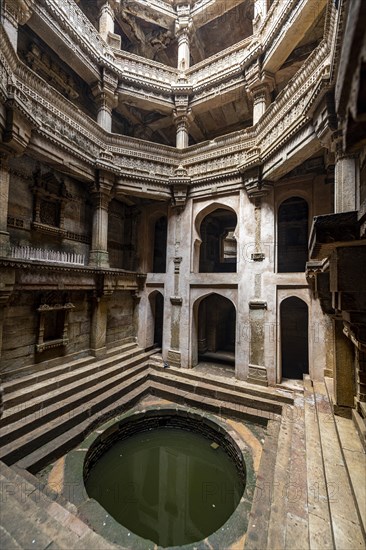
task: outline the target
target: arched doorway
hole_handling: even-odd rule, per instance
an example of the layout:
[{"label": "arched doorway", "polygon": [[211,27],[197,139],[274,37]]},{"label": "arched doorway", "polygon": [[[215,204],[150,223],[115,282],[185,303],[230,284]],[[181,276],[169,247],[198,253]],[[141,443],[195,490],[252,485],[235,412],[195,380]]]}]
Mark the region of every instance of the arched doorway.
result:
[{"label": "arched doorway", "polygon": [[202,221],[200,227],[200,233],[201,241],[199,260],[199,273],[225,272],[236,272],[237,254],[237,245],[234,233],[237,223],[237,215],[231,210],[222,208],[218,208],[206,216]]},{"label": "arched doorway", "polygon": [[279,208],[278,215],[278,272],[304,272],[308,258],[308,205],[306,201],[299,197],[292,197],[282,202]]},{"label": "arched doorway", "polygon": [[304,301],[296,297],[290,297],[282,301],[280,308],[281,340],[281,350],[282,378],[298,379],[302,380],[304,374],[309,373],[308,344],[308,306]]},{"label": "arched doorway", "polygon": [[162,347],[163,336],[164,306],[164,299],[162,294],[158,291],[155,291],[150,294],[149,299],[153,321],[153,325],[154,329],[153,334],[153,345],[157,347]]},{"label": "arched doorway", "polygon": [[228,299],[218,294],[214,293],[202,299],[199,304],[197,314],[197,349],[198,361],[205,361],[222,363],[234,366],[235,362],[236,322],[236,311],[232,302]]},{"label": "arched doorway", "polygon": [[153,266],[152,273],[166,273],[166,259],[167,237],[167,217],[163,216],[156,220],[154,227],[154,236],[153,259]]}]

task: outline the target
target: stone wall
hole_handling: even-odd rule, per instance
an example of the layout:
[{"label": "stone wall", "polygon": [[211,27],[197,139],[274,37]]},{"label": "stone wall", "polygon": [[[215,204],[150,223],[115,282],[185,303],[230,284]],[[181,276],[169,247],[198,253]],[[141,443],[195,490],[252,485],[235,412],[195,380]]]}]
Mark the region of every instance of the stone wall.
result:
[{"label": "stone wall", "polygon": [[3,344],[1,364],[1,372],[9,374],[29,365],[44,363],[57,358],[89,351],[90,345],[90,335],[91,305],[86,292],[68,292],[68,299],[75,307],[69,312],[68,323],[68,344],[41,352],[37,352],[36,347],[39,332],[40,314],[37,310],[45,293],[41,291],[35,292],[15,291],[12,296],[5,310],[5,315],[3,331]]},{"label": "stone wall", "polygon": [[2,373],[7,373],[35,362],[35,347],[38,330],[37,297],[35,293],[22,291],[13,293],[8,305],[5,309],[3,332],[3,344],[1,364],[1,369]]},{"label": "stone wall", "polygon": [[132,338],[136,336],[133,321],[134,305],[132,296],[130,292],[116,291],[110,298],[108,303],[107,324],[107,335],[106,337],[107,345],[115,345],[128,338]]},{"label": "stone wall", "polygon": [[[92,212],[86,187],[81,183],[60,174],[45,165],[40,165],[26,156],[10,160],[10,178],[8,220],[8,228],[10,235],[10,245],[15,246],[29,246],[40,248],[87,255],[89,251]],[[34,175],[38,169],[40,175],[52,174],[56,180],[60,182],[64,181],[67,195],[63,212],[63,225],[64,233],[60,235],[40,228],[35,228],[33,224],[35,220],[34,199],[32,188],[34,181]]]}]

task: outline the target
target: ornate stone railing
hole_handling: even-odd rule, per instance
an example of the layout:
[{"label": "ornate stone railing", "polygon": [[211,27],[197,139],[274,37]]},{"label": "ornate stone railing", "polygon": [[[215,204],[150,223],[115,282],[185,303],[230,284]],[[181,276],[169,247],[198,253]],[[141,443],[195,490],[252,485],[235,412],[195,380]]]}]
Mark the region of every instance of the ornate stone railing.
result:
[{"label": "ornate stone railing", "polygon": [[121,72],[121,78],[141,82],[142,84],[149,83],[171,91],[171,84],[175,82],[178,76],[178,70],[160,63],[140,57],[140,56],[120,50],[113,50],[116,57],[115,63]]},{"label": "ornate stone railing", "polygon": [[241,70],[242,71],[245,64],[253,55],[257,50],[258,46],[258,42],[251,37],[249,37],[238,43],[192,66],[187,72],[187,77],[190,84],[197,88],[208,85],[214,81],[219,80],[223,81],[229,76]]},{"label": "ornate stone railing", "polygon": [[86,49],[93,52],[96,57],[103,55],[110,49],[105,42],[100,36],[98,31],[92,24],[83,12],[77,5],[74,0],[38,0],[34,8],[35,10],[39,9],[42,5],[52,14],[56,17],[75,39],[77,43],[83,43]]},{"label": "ornate stone railing", "polygon": [[116,134],[109,134],[100,128],[98,124],[79,110],[69,101],[50,87],[30,69],[20,62],[11,47],[3,30],[1,30],[0,73],[3,77],[0,91],[4,101],[9,93],[14,99],[18,109],[22,111],[38,134],[44,135],[49,143],[68,151],[70,155],[77,156],[90,165],[93,175],[95,163],[102,153],[110,154],[110,164],[117,175],[129,174],[160,181],[166,186],[178,164],[183,163],[191,177],[198,179],[203,175],[221,175],[240,167],[241,171],[268,158],[302,126],[308,122],[307,113],[321,83],[328,75],[329,48],[326,40],[314,51],[288,85],[279,95],[264,115],[256,127],[231,134],[189,148],[182,153],[174,148]]},{"label": "ornate stone railing", "polygon": [[64,252],[26,246],[14,246],[10,248],[9,257],[17,259],[35,261],[39,261],[51,263],[57,263],[82,266],[86,265],[85,256],[84,254],[80,254]]},{"label": "ornate stone railing", "polygon": [[[138,94],[149,89],[160,90],[161,94],[160,101],[166,101],[164,94],[172,93],[172,87],[177,82],[178,74],[177,69],[123,51],[110,48],[73,0],[39,0],[34,8],[40,17],[45,17],[45,8],[49,17],[53,17],[61,26],[75,43],[81,46],[84,51],[92,58],[93,62],[107,67],[118,75],[122,88],[131,95]],[[231,78],[242,74],[245,67],[249,62],[259,56],[264,49],[272,47],[277,38],[283,33],[287,18],[300,11],[305,0],[275,0],[258,33],[195,65],[186,72],[187,84],[193,87],[193,98],[197,101],[204,101],[204,90],[224,82]],[[230,92],[229,88],[218,88],[218,93]],[[159,95],[154,94],[154,99],[159,101]]]}]

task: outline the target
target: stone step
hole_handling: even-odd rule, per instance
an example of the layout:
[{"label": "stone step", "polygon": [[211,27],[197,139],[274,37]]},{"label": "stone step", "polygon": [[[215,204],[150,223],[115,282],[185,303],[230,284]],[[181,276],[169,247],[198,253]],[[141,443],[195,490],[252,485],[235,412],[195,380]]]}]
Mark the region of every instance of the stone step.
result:
[{"label": "stone step", "polygon": [[[123,382],[127,384],[132,377],[148,371],[144,361],[146,354],[133,360],[120,365],[117,370],[113,371],[113,376],[94,379],[92,385],[83,385],[73,384],[72,389],[69,388],[66,393],[57,395],[57,391],[50,395],[48,401],[42,400],[38,397],[27,404],[27,412],[32,411],[32,412],[5,426],[0,431],[0,445],[4,446],[17,439],[35,430],[59,417],[63,414],[68,414],[71,418],[74,414],[74,411],[84,403],[86,408],[89,406],[91,400],[99,396],[102,392],[113,388],[114,386]],[[33,410],[37,404],[40,408]]]},{"label": "stone step", "polygon": [[4,393],[6,397],[13,392],[15,392],[24,388],[65,373],[76,370],[85,366],[92,364],[96,360],[95,356],[90,356],[83,357],[73,361],[68,362],[63,365],[56,366],[49,368],[44,368],[38,372],[30,374],[25,376],[19,377],[9,381],[5,381],[3,384]]},{"label": "stone step", "polygon": [[125,360],[115,365],[103,368],[99,366],[87,371],[82,378],[78,378],[67,385],[63,385],[51,391],[48,391],[46,395],[43,394],[29,399],[23,403],[20,403],[5,410],[0,421],[0,426],[3,427],[22,419],[32,414],[42,413],[45,408],[57,402],[61,402],[79,391],[83,389],[91,388],[98,383],[111,377],[114,377],[123,372],[130,367],[137,365],[149,356],[149,352],[144,352],[140,349],[139,353],[134,353],[132,357],[128,358],[124,357]]},{"label": "stone step", "polygon": [[29,400],[30,396],[35,397],[47,394],[54,389],[59,388],[69,383],[98,372],[137,355],[145,351],[141,348],[135,345],[133,347],[123,351],[110,357],[104,357],[90,364],[81,366],[75,370],[68,370],[62,373],[58,373],[54,376],[50,373],[49,377],[32,385],[28,385],[24,388],[20,386],[6,395],[4,401],[4,407],[5,411],[14,406],[25,402]]},{"label": "stone step", "polygon": [[[356,508],[361,526],[365,537],[366,527],[366,456],[362,440],[356,427],[353,420],[339,416],[334,416],[336,430],[341,451],[348,475],[350,485],[354,498]],[[333,380],[326,378],[325,383],[328,395],[329,401],[332,402],[333,394]]]},{"label": "stone step", "polygon": [[282,412],[282,404],[267,398],[259,398],[252,395],[246,395],[242,392],[229,389],[219,388],[208,380],[204,382],[200,380],[201,381],[183,379],[182,377],[176,376],[168,369],[163,369],[165,371],[156,373],[151,369],[149,377],[152,381],[161,382],[162,380],[164,384],[187,392],[189,391],[194,394],[211,397],[215,399],[249,407],[253,409],[258,409],[272,412],[280,415]]},{"label": "stone step", "polygon": [[327,490],[327,485],[325,475],[322,449],[314,393],[312,383],[308,374],[304,376],[304,416],[306,435],[306,447],[308,511],[309,545],[312,550],[332,550],[334,547],[334,543],[329,510]]},{"label": "stone step", "polygon": [[203,395],[192,394],[192,392],[180,389],[170,385],[165,384],[165,379],[159,381],[150,380],[150,392],[158,397],[168,399],[174,402],[211,411],[219,415],[231,416],[236,418],[245,419],[254,422],[260,422],[264,424],[269,420],[278,420],[281,416],[269,411],[256,409],[242,404],[232,403]]},{"label": "stone step", "polygon": [[353,493],[350,484],[346,466],[338,440],[336,422],[324,382],[314,381],[314,389],[315,403],[318,420],[327,490],[335,550],[343,550],[348,547],[353,550],[365,548],[365,542],[364,535]]},{"label": "stone step", "polygon": [[291,446],[294,424],[291,417],[287,415],[283,415],[281,419],[274,470],[273,476],[268,487],[268,491],[271,496],[269,504],[269,517],[267,541],[262,548],[279,548],[285,548],[287,514],[286,499],[286,489],[290,474],[290,458]]},{"label": "stone step", "polygon": [[[42,417],[42,423],[35,426],[30,425],[31,430],[11,440],[0,448],[0,459],[8,464],[12,464],[54,438],[58,438],[62,433],[78,425],[93,414],[93,411],[100,411],[112,401],[122,396],[136,387],[147,378],[148,369],[144,367],[141,356],[138,361],[138,374],[127,372],[124,378],[119,374],[87,389],[73,394],[71,398],[71,406],[67,401],[61,405],[57,403],[57,407],[52,412],[57,414],[45,424]],[[6,435],[10,438],[10,432]],[[17,429],[15,432],[18,436]]]},{"label": "stone step", "polygon": [[[274,471],[278,449],[279,432],[281,424],[277,422],[270,421],[267,428],[267,432],[263,448],[256,485],[257,492],[255,493],[249,517],[245,543],[245,550],[255,550],[267,548],[268,532],[272,499]],[[257,528],[260,524],[260,529]]]},{"label": "stone step", "polygon": [[200,382],[208,382],[220,389],[226,389],[232,391],[242,392],[255,397],[277,401],[281,403],[293,404],[293,392],[287,388],[288,389],[280,389],[268,387],[265,390],[255,385],[239,380],[228,381],[219,376],[216,377],[212,375],[199,373],[192,369],[186,369],[175,367],[163,368],[162,362],[155,359],[150,359],[150,365],[154,371],[165,373],[170,373],[177,377],[192,381]]},{"label": "stone step", "polygon": [[19,468],[28,470],[32,473],[36,473],[49,464],[58,459],[82,442],[90,431],[100,424],[133,406],[149,392],[149,383],[141,379],[135,389],[129,389],[125,393],[125,387],[120,388],[115,392],[110,392],[105,401],[94,405],[89,412],[89,416],[55,438],[50,440],[46,443],[20,459],[16,464]]},{"label": "stone step", "polygon": [[36,487],[4,464],[0,462],[0,484],[3,489],[2,493],[7,506],[2,507],[1,519],[5,537],[1,536],[1,547],[7,550],[20,548],[25,549],[35,548],[39,550],[49,548],[68,549],[72,548],[109,549],[117,548],[92,531],[90,527],[73,514],[67,510],[57,502],[51,499],[43,492],[39,492]]}]

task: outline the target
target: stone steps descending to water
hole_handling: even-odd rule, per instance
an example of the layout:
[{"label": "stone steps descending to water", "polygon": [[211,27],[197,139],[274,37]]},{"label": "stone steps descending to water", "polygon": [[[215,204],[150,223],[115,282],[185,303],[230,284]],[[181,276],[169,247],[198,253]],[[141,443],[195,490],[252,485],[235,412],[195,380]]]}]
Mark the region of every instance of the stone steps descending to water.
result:
[{"label": "stone steps descending to water", "polygon": [[[195,374],[185,369],[164,369],[153,360],[157,350],[144,351],[135,344],[127,344],[121,348],[110,350],[107,356],[73,370],[67,365],[62,370],[58,367],[50,369],[50,379],[40,382],[35,375],[27,375],[26,388],[20,389],[20,379],[14,380],[14,388],[7,382],[7,393],[5,397],[6,410],[1,421],[0,441],[1,445],[0,458],[8,464],[21,462],[23,467],[35,471],[69,450],[83,439],[91,426],[129,404],[126,396],[132,395],[135,400],[139,391],[142,395],[147,391],[193,407],[198,407],[234,417],[264,422],[281,414],[282,406],[293,402],[289,394],[268,392],[240,383],[230,382]],[[30,385],[32,379],[35,383]]]},{"label": "stone steps descending to water", "polygon": [[126,361],[144,351],[135,344],[129,344],[118,349],[118,353],[104,357],[101,359],[87,362],[87,364],[81,362],[68,364],[64,368],[58,367],[43,371],[38,375],[34,374],[20,379],[5,383],[4,386],[5,399],[4,404],[4,418],[7,418],[7,409],[28,401],[33,398],[47,394],[52,390],[56,390],[65,386],[86,376],[90,378],[93,375],[103,370],[106,372],[108,368],[113,366],[122,361]]},{"label": "stone steps descending to water", "polygon": [[[9,440],[0,450],[1,459],[10,464],[15,462],[32,452],[52,439],[57,438],[64,432],[75,426],[81,431],[81,423],[97,412],[101,414],[105,408],[111,403],[118,405],[118,400],[131,390],[138,388],[147,378],[147,366],[140,362],[149,354],[145,354],[145,357],[140,357],[139,365],[133,366],[123,375],[119,373],[115,376],[96,384],[91,388],[75,393],[63,401],[55,403],[42,417],[40,423],[38,417],[34,420],[32,416],[24,420],[24,427],[20,419],[14,429],[14,425],[10,425],[5,433],[1,434],[3,442]],[[27,430],[22,436],[19,432]]]},{"label": "stone steps descending to water", "polygon": [[25,477],[0,461],[0,483],[2,498],[0,537],[0,547],[7,550],[29,549],[34,548],[38,550],[67,550],[71,549],[80,550],[110,550],[121,548],[108,542],[95,532],[72,512],[66,507],[41,490],[35,478],[34,482],[29,481],[29,474]]},{"label": "stone steps descending to water", "polygon": [[154,372],[164,373],[163,377],[172,376],[199,383],[206,382],[216,386],[219,389],[226,389],[232,391],[238,391],[256,397],[266,399],[272,399],[277,402],[282,403],[293,404],[293,392],[290,390],[286,390],[269,387],[264,388],[250,383],[234,379],[226,379],[219,375],[215,376],[207,373],[203,374],[198,372],[194,369],[186,369],[174,367],[170,367],[167,369],[163,368],[163,363],[152,356],[149,363]]},{"label": "stone steps descending to water", "polygon": [[89,415],[83,420],[78,422],[67,429],[64,424],[62,427],[63,431],[55,438],[50,438],[46,443],[32,451],[16,462],[16,465],[31,472],[36,473],[44,467],[59,458],[82,442],[88,433],[99,424],[109,419],[133,406],[143,397],[149,393],[149,385],[142,377],[136,380],[138,386],[134,389],[126,388],[120,388],[121,395],[110,391],[105,401],[102,401],[95,409],[89,410]]},{"label": "stone steps descending to water", "polygon": [[4,415],[0,422],[0,426],[3,428],[0,435],[0,443],[2,440],[2,435],[9,433],[12,429],[11,424],[18,422],[17,426],[21,431],[25,429],[25,426],[29,421],[41,423],[42,418],[48,419],[48,415],[54,413],[58,406],[62,408],[68,407],[70,408],[75,400],[74,397],[78,395],[82,403],[85,399],[89,400],[91,396],[96,397],[101,388],[109,387],[113,387],[113,383],[117,383],[121,377],[129,377],[128,370],[134,367],[139,370],[142,363],[149,357],[149,354],[141,350],[130,357],[125,357],[118,364],[106,367],[105,365],[92,367],[91,371],[79,373],[79,377],[70,383],[53,390],[54,382],[48,392],[45,385],[45,394],[30,399],[5,410]]}]

